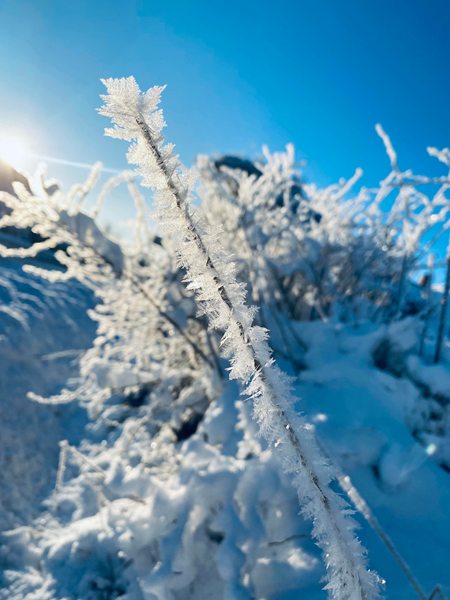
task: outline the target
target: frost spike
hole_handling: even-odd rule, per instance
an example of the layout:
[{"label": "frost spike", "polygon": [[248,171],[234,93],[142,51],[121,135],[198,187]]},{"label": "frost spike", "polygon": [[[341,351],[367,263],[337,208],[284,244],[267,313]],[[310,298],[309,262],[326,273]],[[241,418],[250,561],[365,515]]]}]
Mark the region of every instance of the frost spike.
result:
[{"label": "frost spike", "polygon": [[291,474],[306,516],[314,520],[313,534],[322,550],[328,573],[326,588],[335,600],[370,600],[378,595],[378,575],[366,569],[364,550],[353,533],[356,525],[348,515],[348,506],[328,485],[335,473],[318,449],[311,430],[303,418],[296,414],[291,406],[293,401],[288,378],[274,363],[267,341],[267,331],[251,325],[255,311],[245,304],[245,289],[236,282],[234,266],[202,219],[190,206],[193,178],[190,172],[181,170],[181,166],[170,145],[162,146],[164,139],[160,133],[164,124],[161,111],[156,111],[162,89],[155,87],[142,95],[133,76],[126,79],[103,81],[109,93],[102,97],[106,104],[98,112],[111,118],[116,127],[106,130],[107,135],[130,141],[135,140],[128,153],[128,161],[139,166],[138,173],[144,176],[143,184],[156,190],[155,196],[159,209],[159,219],[165,228],[179,238],[180,263],[187,269],[188,277],[196,289],[198,297],[213,327],[226,329],[222,342],[230,357],[230,378],[240,378],[247,387],[245,393],[254,400],[254,415],[265,438],[279,449],[285,471]]}]

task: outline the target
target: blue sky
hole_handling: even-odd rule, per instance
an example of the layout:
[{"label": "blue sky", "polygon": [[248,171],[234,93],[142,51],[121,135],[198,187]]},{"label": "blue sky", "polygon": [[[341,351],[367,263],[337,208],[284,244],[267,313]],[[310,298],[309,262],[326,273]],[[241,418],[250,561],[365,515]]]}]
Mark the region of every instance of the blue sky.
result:
[{"label": "blue sky", "polygon": [[[444,174],[444,168],[426,155],[426,146],[450,146],[449,92],[450,4],[442,0],[364,0],[230,1],[182,0],[89,0],[2,0],[0,7],[0,134],[26,138],[31,152],[88,164],[100,159],[110,168],[124,169],[126,144],[102,136],[106,120],[96,113],[103,87],[99,78],[134,75],[143,90],[155,84],[169,84],[163,96],[168,138],[175,143],[183,161],[189,165],[198,153],[235,152],[251,156],[257,154],[264,142],[274,151],[293,141],[300,158],[308,159],[305,175],[323,185],[351,175],[358,165],[365,171],[364,184],[373,185],[388,173],[388,162],[373,126],[380,121],[398,150],[400,166],[428,174]],[[54,164],[50,171],[67,185],[85,177],[85,171]],[[108,214],[111,220],[125,219],[130,210],[129,202],[115,198]]]}]

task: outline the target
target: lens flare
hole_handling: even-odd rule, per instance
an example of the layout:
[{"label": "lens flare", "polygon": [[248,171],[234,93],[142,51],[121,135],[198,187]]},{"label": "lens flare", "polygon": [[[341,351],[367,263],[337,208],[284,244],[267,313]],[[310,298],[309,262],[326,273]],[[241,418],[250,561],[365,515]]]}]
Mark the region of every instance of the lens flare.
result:
[{"label": "lens flare", "polygon": [[428,456],[432,456],[436,451],[437,450],[437,446],[433,443],[430,443],[425,449]]}]

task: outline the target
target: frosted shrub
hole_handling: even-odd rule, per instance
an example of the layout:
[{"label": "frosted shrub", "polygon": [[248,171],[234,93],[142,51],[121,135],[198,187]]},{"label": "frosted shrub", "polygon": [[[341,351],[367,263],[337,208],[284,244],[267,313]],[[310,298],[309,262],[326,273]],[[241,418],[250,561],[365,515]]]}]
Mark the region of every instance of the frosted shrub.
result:
[{"label": "frosted shrub", "polygon": [[[43,239],[28,247],[8,248],[0,245],[0,253],[6,256],[32,257],[44,249],[60,247],[55,254],[63,269],[46,269],[27,264],[23,269],[53,281],[75,278],[92,288],[98,299],[97,306],[88,313],[98,323],[97,336],[93,347],[80,358],[80,377],[58,395],[47,399],[30,392],[32,400],[55,404],[78,400],[88,408],[92,419],[102,416],[110,426],[117,427],[128,414],[144,405],[152,404],[156,393],[161,410],[176,429],[197,410],[202,415],[209,401],[218,394],[216,342],[207,330],[204,320],[197,318],[193,292],[186,289],[180,272],[174,263],[170,242],[163,242],[149,231],[145,219],[145,208],[143,198],[133,181],[133,175],[128,171],[113,177],[103,186],[91,215],[82,211],[83,201],[98,177],[100,163],[94,167],[85,184],[75,185],[66,196],[60,189],[49,195],[44,166],[40,166],[31,184],[32,194],[19,184],[15,185],[16,197],[2,192],[1,199],[12,211],[0,220],[0,226],[29,227]],[[136,205],[137,213],[134,242],[132,246],[115,242],[102,233],[95,220],[110,190],[122,182],[126,183]],[[113,405],[104,411],[105,402]],[[119,401],[125,397],[125,406]]]},{"label": "frosted shrub", "polygon": [[[215,161],[203,156],[197,160],[202,182],[202,198],[206,217],[213,226],[220,226],[220,239],[227,249],[235,255],[239,278],[247,283],[254,302],[262,307],[261,319],[265,310],[276,311],[293,319],[327,318],[334,309],[342,318],[373,317],[390,320],[400,312],[406,295],[409,275],[448,227],[449,202],[445,195],[449,184],[449,177],[433,178],[416,176],[410,171],[401,172],[391,142],[380,126],[376,129],[384,143],[391,162],[392,172],[374,189],[361,188],[357,194],[352,191],[362,175],[361,168],[347,181],[320,190],[315,184],[303,184],[301,172],[295,166],[293,146],[289,145],[284,153],[271,154],[263,147],[265,161],[253,163],[230,157]],[[448,165],[448,153],[429,148],[429,153]],[[422,189],[437,184],[441,185],[437,192],[428,197]],[[425,245],[421,240],[433,228],[434,234]]]},{"label": "frosted shrub", "polygon": [[232,169],[202,156],[198,161],[203,185],[203,203],[209,223],[217,226],[222,224],[222,241],[237,257],[241,279],[249,283],[254,302],[272,311],[276,310],[295,320],[329,316],[333,303],[354,301],[363,294],[367,296],[374,286],[372,281],[389,275],[389,271],[378,264],[386,257],[369,234],[361,235],[355,219],[367,198],[364,190],[355,198],[343,199],[363,173],[359,169],[351,180],[323,190],[301,183],[301,173],[295,168],[293,147],[289,145],[286,152],[272,155],[264,147],[265,163],[255,163],[256,173],[237,168]]}]

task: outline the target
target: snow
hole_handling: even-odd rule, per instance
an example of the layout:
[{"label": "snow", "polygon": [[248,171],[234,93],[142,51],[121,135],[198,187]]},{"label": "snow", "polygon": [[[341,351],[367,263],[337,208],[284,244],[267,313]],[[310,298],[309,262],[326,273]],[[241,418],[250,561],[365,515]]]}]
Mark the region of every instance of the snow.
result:
[{"label": "snow", "polygon": [[[17,261],[7,260],[0,267],[0,412],[1,432],[0,455],[0,530],[30,521],[39,512],[39,502],[53,488],[58,449],[58,440],[69,434],[76,439],[77,423],[72,423],[73,431],[64,433],[64,421],[72,413],[76,412],[72,406],[63,416],[61,409],[53,410],[30,402],[26,395],[31,389],[47,395],[69,377],[77,373],[77,366],[70,366],[75,356],[46,361],[46,354],[69,350],[78,351],[90,346],[94,333],[94,325],[86,314],[86,308],[93,304],[91,296],[82,286],[74,282],[52,285],[40,279],[23,273]],[[80,414],[81,423],[86,421]]]},{"label": "snow", "polygon": [[445,404],[450,403],[450,373],[446,367],[442,364],[430,365],[426,365],[416,356],[410,356],[408,359],[408,368],[411,378],[420,386],[422,386],[428,395],[441,399]]},{"label": "snow", "polygon": [[[133,437],[139,416],[128,418],[123,430],[100,434],[94,423],[82,431],[80,415],[64,414],[65,406],[54,409],[27,401],[24,393],[38,382],[47,394],[64,381],[70,366],[59,360],[44,372],[33,355],[89,345],[90,325],[83,315],[91,297],[74,283],[59,283],[58,294],[47,282],[25,275],[15,265],[1,268],[2,298],[8,301],[1,320],[3,330],[9,332],[9,362],[2,361],[3,373],[9,372],[8,404],[2,404],[2,461],[9,452],[15,466],[2,469],[3,529],[10,529],[1,536],[2,600],[52,600],[70,597],[96,600],[108,591],[113,599],[123,592],[127,600],[237,598],[293,599],[299,593],[323,599],[320,580],[324,573],[318,550],[311,538],[311,527],[298,513],[296,494],[272,452],[257,434],[249,402],[240,399],[237,384],[229,384],[219,398],[209,406],[195,434],[180,443],[168,426],[155,437],[142,426]],[[448,585],[450,476],[414,440],[406,424],[408,413],[422,392],[407,375],[400,378],[374,367],[373,348],[387,333],[368,323],[355,326],[318,322],[301,323],[302,335],[308,346],[303,369],[296,385],[297,409],[306,412],[327,450],[352,480],[425,590],[431,590],[437,582]],[[364,520],[359,516],[361,540],[370,548],[370,565],[387,581],[387,597],[412,598],[412,589],[390,554]],[[58,442],[76,425],[72,442],[107,474],[104,483],[93,471],[69,456],[63,486],[55,509],[51,492],[55,482]],[[20,348],[28,369],[11,370],[14,348]],[[406,353],[414,340],[402,338],[403,327],[394,328]],[[429,377],[437,392],[445,379]],[[18,296],[27,298],[29,309],[14,302]],[[421,366],[424,373],[437,372],[435,366]],[[448,378],[448,367],[441,365],[438,372]],[[426,378],[414,362],[413,372]],[[74,323],[86,322],[85,327],[72,328]]]},{"label": "snow", "polygon": [[[303,335],[311,345],[306,358],[308,368],[301,373],[297,390],[301,399],[296,407],[312,417],[318,434],[331,455],[336,459],[366,500],[397,549],[410,567],[423,589],[431,591],[439,581],[449,590],[448,572],[450,523],[448,512],[450,498],[449,475],[436,464],[425,448],[415,442],[406,424],[409,413],[422,393],[408,377],[398,378],[374,367],[371,349],[381,334],[372,327],[354,329],[331,324],[309,323],[302,326]],[[364,523],[361,539],[370,550],[370,563],[387,582],[386,591],[388,597],[411,598],[413,592],[394,560],[371,529]],[[440,370],[447,378],[450,372],[448,366],[441,366]],[[314,419],[314,415],[326,415],[326,419]]]}]

